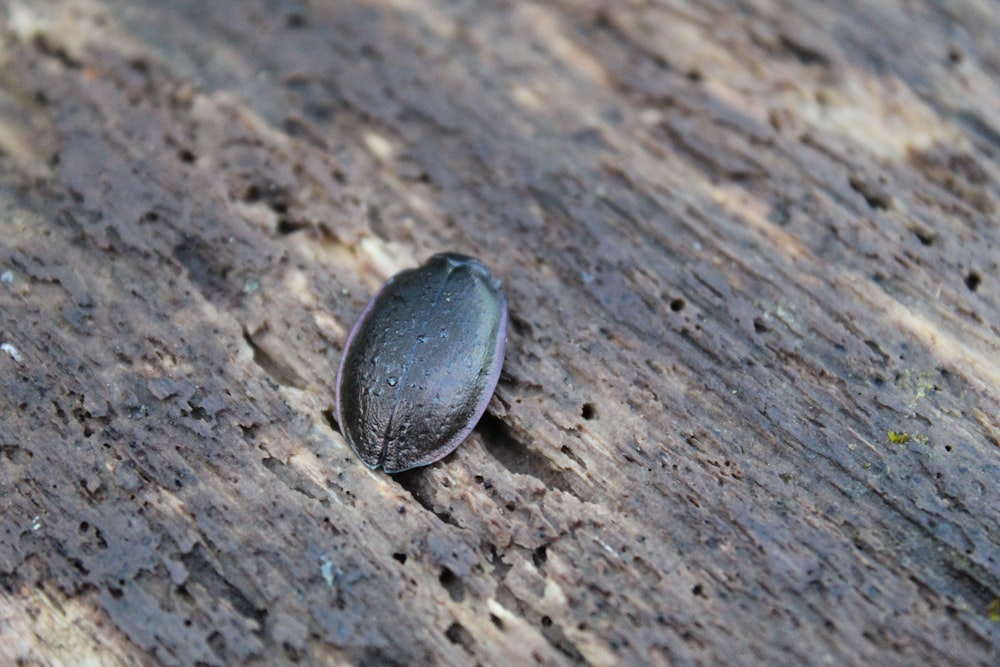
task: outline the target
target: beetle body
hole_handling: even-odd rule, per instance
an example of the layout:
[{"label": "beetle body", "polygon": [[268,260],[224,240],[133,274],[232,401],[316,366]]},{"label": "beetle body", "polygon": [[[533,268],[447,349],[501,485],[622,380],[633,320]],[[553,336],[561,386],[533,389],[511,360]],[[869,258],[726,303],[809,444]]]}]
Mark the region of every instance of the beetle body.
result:
[{"label": "beetle body", "polygon": [[507,303],[499,284],[480,261],[454,252],[435,255],[425,265],[395,274],[368,303],[349,335],[340,364],[336,385],[338,422],[347,441],[366,466],[394,473],[433,463],[449,454],[467,437],[484,412],[496,386],[503,361],[507,327]]}]

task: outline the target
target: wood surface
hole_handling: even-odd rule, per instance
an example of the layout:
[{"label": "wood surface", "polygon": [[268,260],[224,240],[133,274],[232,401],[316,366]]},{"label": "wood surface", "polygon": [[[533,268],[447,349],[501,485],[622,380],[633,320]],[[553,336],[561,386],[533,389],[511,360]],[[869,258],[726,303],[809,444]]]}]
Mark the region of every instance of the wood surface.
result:
[{"label": "wood surface", "polygon": [[[1000,647],[1000,6],[991,0],[550,2],[171,0],[3,0],[0,17],[0,664],[215,665],[340,664],[396,665],[997,665]],[[469,440],[443,462],[395,477],[367,470],[346,446],[333,419],[333,383],[347,331],[385,278],[445,249],[476,255],[502,280],[512,309],[505,370],[487,414]]]}]

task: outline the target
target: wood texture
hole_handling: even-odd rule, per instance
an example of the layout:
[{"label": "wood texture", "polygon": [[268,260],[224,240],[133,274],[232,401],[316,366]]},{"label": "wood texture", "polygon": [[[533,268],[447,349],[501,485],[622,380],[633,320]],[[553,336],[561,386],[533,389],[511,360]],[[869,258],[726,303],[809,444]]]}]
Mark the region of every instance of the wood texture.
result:
[{"label": "wood texture", "polygon": [[[193,665],[337,664],[548,665],[677,664],[995,665],[1000,645],[1000,49],[1000,11],[990,2],[472,2],[5,0],[0,17],[0,663]],[[442,463],[395,477],[366,470],[332,423],[333,381],[347,330],[385,277],[444,249],[477,255],[504,281],[512,318],[505,371],[490,410],[470,440]]]}]

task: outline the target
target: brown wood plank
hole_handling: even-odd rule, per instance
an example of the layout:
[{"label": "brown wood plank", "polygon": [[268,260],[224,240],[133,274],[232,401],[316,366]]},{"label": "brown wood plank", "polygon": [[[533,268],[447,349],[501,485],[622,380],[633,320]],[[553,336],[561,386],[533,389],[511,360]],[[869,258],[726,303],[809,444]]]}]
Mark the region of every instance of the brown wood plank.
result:
[{"label": "brown wood plank", "polygon": [[[0,663],[217,665],[308,664],[853,664],[996,664],[1000,637],[1000,47],[1000,12],[989,2],[544,2],[534,3],[55,0],[0,2],[0,654]],[[440,464],[392,477],[363,468],[332,422],[333,382],[346,334],[365,302],[387,276],[444,249],[475,254],[503,279],[513,318],[505,370],[490,410],[470,440]]]}]

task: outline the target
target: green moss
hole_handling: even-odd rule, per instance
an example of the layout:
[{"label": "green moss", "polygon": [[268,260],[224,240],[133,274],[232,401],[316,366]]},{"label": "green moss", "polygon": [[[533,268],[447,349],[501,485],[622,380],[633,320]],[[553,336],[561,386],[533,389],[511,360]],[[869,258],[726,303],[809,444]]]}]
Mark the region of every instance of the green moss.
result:
[{"label": "green moss", "polygon": [[900,445],[910,442],[914,438],[911,434],[901,431],[898,432],[891,430],[888,433],[888,438],[890,443]]},{"label": "green moss", "polygon": [[896,445],[904,445],[911,442],[926,443],[928,440],[927,436],[917,434],[913,434],[903,431],[890,430],[887,435],[889,442]]}]

